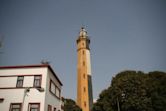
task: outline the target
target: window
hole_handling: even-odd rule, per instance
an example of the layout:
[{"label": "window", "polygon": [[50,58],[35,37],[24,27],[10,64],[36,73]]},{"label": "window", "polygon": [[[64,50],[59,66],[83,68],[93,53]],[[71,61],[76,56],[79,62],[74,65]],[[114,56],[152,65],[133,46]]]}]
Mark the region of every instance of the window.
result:
[{"label": "window", "polygon": [[82,52],[83,56],[85,52],[84,53],[84,49]]},{"label": "window", "polygon": [[86,76],[85,77],[85,72],[83,75],[84,80]]},{"label": "window", "polygon": [[50,89],[53,94],[56,94],[56,88],[55,84],[51,81],[50,86],[51,84],[51,88]]},{"label": "window", "polygon": [[82,43],[82,46],[84,46],[84,43]]},{"label": "window", "polygon": [[40,111],[40,103],[29,103],[29,111]]},{"label": "window", "polygon": [[84,92],[86,92],[86,88],[84,86]]},{"label": "window", "polygon": [[23,84],[24,76],[18,76],[17,81],[16,87],[23,87]]},{"label": "window", "polygon": [[10,110],[11,111],[21,111],[21,103],[11,103]]},{"label": "window", "polygon": [[84,102],[84,107],[86,107],[86,102]]},{"label": "window", "polygon": [[83,61],[83,66],[85,66],[85,61]]},{"label": "window", "polygon": [[41,76],[39,75],[35,76],[34,77],[34,87],[41,87]]},{"label": "window", "polygon": [[60,98],[61,94],[60,96],[61,92],[59,88],[58,88],[52,80],[50,80],[50,89],[49,89],[52,94],[56,96],[56,97],[60,99]]},{"label": "window", "polygon": [[48,105],[48,111],[52,111],[52,106],[50,105]]},{"label": "window", "polygon": [[59,99],[60,97],[60,89],[56,87],[56,95]]}]

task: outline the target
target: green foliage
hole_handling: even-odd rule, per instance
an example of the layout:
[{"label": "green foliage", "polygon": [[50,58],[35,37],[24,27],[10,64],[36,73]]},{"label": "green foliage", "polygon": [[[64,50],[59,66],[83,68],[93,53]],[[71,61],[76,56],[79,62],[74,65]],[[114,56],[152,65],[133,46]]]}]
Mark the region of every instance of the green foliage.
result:
[{"label": "green foliage", "polygon": [[148,84],[150,88],[149,89],[149,94],[151,97],[153,108],[156,111],[165,111],[166,109],[166,77],[165,73],[161,72],[150,72],[149,74],[149,78],[150,78],[148,82],[150,84]]},{"label": "green foliage", "polygon": [[64,111],[82,111],[80,107],[76,105],[75,101],[71,99],[64,99]]},{"label": "green foliage", "polygon": [[110,87],[109,87],[100,93],[99,98],[95,104],[94,103],[93,111],[118,111],[118,105],[120,110],[121,111],[166,111],[166,81],[166,73],[157,71],[146,74],[140,71],[136,72],[137,71],[125,71],[116,75],[112,80]]}]

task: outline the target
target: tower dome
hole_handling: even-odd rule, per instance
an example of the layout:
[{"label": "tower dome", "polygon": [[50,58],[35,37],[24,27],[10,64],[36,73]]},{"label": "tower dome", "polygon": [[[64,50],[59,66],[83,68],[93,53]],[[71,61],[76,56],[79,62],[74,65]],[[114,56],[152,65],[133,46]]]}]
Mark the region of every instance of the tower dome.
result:
[{"label": "tower dome", "polygon": [[81,27],[79,35],[79,37],[86,38],[88,36],[87,33],[87,32],[84,27]]}]

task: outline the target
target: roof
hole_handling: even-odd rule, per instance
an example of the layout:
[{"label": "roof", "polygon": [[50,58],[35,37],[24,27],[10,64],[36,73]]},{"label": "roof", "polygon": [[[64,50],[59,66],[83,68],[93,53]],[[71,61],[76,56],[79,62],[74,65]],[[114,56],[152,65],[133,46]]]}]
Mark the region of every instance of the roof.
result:
[{"label": "roof", "polygon": [[0,66],[0,69],[8,69],[21,68],[30,68],[43,67],[47,67],[53,74],[60,84],[63,85],[62,83],[52,68],[49,64],[40,64],[36,65],[27,65],[13,66]]}]

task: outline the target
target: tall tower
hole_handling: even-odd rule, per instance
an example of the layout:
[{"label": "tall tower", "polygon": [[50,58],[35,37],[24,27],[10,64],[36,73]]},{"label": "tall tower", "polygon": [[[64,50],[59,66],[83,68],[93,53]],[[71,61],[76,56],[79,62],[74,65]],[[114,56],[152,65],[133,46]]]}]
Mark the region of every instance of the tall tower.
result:
[{"label": "tall tower", "polygon": [[89,49],[90,40],[85,29],[82,27],[80,31],[79,36],[77,40],[77,60],[78,58],[77,65],[77,105],[81,107],[82,109],[82,111],[90,111],[92,108],[93,102],[92,87],[91,74],[91,70],[90,53],[90,47]]}]

